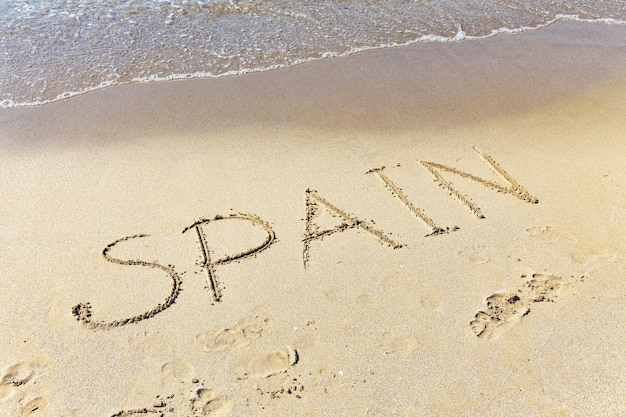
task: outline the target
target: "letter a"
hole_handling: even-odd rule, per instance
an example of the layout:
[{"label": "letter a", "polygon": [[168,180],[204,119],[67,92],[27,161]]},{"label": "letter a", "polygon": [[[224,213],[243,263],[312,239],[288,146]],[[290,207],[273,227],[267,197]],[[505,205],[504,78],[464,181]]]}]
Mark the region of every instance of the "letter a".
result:
[{"label": "letter a", "polygon": [[[310,248],[310,243],[315,240],[321,239],[332,234],[354,228],[359,228],[373,235],[376,239],[389,246],[395,249],[402,247],[402,245],[393,241],[382,232],[374,228],[363,221],[349,215],[345,212],[332,204],[322,197],[318,195],[316,191],[308,189],[306,191],[306,220],[305,231],[303,241],[303,262],[305,269],[308,265]],[[319,227],[312,222],[318,214],[319,204],[324,206],[330,213],[343,219],[343,222],[333,228],[325,230],[319,230]]]}]

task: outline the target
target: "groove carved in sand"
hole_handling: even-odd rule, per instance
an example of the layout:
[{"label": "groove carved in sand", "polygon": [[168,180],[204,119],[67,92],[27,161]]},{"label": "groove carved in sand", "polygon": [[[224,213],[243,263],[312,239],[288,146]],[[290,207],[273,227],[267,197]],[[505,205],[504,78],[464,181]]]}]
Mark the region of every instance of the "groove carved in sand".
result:
[{"label": "groove carved in sand", "polygon": [[[216,274],[215,268],[219,265],[223,265],[255,255],[267,249],[276,239],[275,234],[270,225],[259,217],[254,215],[244,214],[233,214],[229,216],[217,216],[212,219],[200,219],[184,229],[183,233],[193,229],[196,231],[197,236],[202,258],[202,266],[207,275],[207,287],[212,293],[215,302],[221,301],[222,297],[220,286]],[[250,221],[253,225],[262,227],[267,234],[265,240],[258,246],[243,251],[234,255],[229,255],[211,262],[210,251],[202,227],[203,225],[222,220],[229,220]]]},{"label": "groove carved in sand", "polygon": [[[324,238],[338,232],[342,232],[349,229],[359,228],[369,233],[381,242],[396,249],[403,246],[388,237],[381,231],[373,227],[364,221],[352,216],[351,216],[322,197],[315,190],[306,189],[306,216],[305,231],[303,239],[303,262],[305,269],[308,265],[310,253],[310,245],[312,241]],[[323,230],[319,230],[319,226],[314,223],[315,218],[318,217],[320,205],[327,209],[333,216],[341,218],[342,223],[330,229]]]},{"label": "groove carved in sand", "polygon": [[158,410],[154,408],[139,408],[137,409],[128,410],[124,411],[121,411],[112,415],[111,417],[143,417],[149,415],[154,415],[154,417],[162,417],[165,415],[163,410]]},{"label": "groove carved in sand", "polygon": [[382,172],[385,167],[383,165],[382,167],[369,170],[366,174],[373,173],[377,175],[382,180],[386,186],[392,193],[395,196],[430,229],[430,233],[426,235],[429,236],[449,233],[451,231],[455,231],[459,229],[457,226],[444,228],[437,226],[433,220],[425,214],[423,210],[417,207],[411,202],[403,191],[398,187],[385,175]]},{"label": "groove carved in sand", "polygon": [[474,149],[490,167],[506,181],[508,182],[509,186],[504,186],[499,184],[449,166],[437,163],[424,161],[419,162],[435,177],[435,181],[452,196],[458,200],[465,206],[478,218],[485,218],[481,209],[477,206],[467,197],[454,188],[450,182],[443,178],[440,171],[451,173],[470,180],[488,188],[507,194],[510,194],[523,201],[535,204],[538,204],[538,199],[532,195],[497,163],[492,157],[481,153],[475,147]]},{"label": "groove carved in sand", "polygon": [[560,289],[567,284],[562,278],[552,275],[534,274],[531,279],[527,279],[515,293],[497,293],[487,297],[487,309],[477,312],[470,325],[475,334],[482,339],[490,339],[498,329],[504,330],[513,326],[531,311],[531,304],[539,302],[554,302]]},{"label": "groove carved in sand", "polygon": [[[268,224],[258,217],[253,215],[237,214],[227,217],[217,216],[213,219],[201,219],[183,230],[183,233],[192,229],[196,230],[203,259],[203,266],[206,270],[209,289],[211,290],[215,301],[221,301],[221,293],[215,273],[215,267],[254,255],[269,247],[275,241],[275,234]],[[160,303],[152,309],[136,316],[112,321],[97,321],[92,319],[93,311],[90,303],[79,303],[70,310],[76,319],[90,329],[110,329],[145,320],[153,317],[171,306],[175,301],[180,292],[181,280],[178,274],[172,265],[165,266],[157,263],[138,260],[123,260],[109,256],[109,251],[115,246],[127,240],[148,237],[149,235],[139,234],[121,238],[106,246],[102,253],[103,257],[109,262],[122,265],[135,266],[141,266],[160,270],[169,275],[172,281],[169,295]],[[219,220],[244,220],[261,227],[267,232],[267,236],[262,244],[234,255],[229,255],[214,261],[210,261],[210,252],[201,225]]]},{"label": "groove carved in sand", "polygon": [[72,313],[77,320],[81,322],[87,327],[91,329],[101,329],[106,330],[137,322],[153,317],[166,309],[172,305],[180,292],[181,280],[179,276],[172,265],[166,266],[153,262],[148,262],[140,260],[123,260],[109,256],[109,251],[115,246],[123,242],[133,239],[148,237],[150,235],[140,234],[121,238],[106,246],[102,253],[103,257],[109,262],[122,265],[137,266],[141,266],[160,270],[169,275],[172,281],[169,295],[160,303],[152,309],[141,314],[123,319],[111,321],[94,321],[92,318],[92,308],[90,303],[80,303],[72,308]]}]

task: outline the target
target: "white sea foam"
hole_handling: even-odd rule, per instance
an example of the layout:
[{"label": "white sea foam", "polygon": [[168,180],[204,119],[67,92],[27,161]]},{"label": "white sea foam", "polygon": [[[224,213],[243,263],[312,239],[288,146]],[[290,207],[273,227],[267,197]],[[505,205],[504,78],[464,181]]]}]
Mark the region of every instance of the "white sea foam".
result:
[{"label": "white sea foam", "polygon": [[45,104],[113,85],[130,83],[192,78],[220,77],[281,68],[321,59],[343,56],[371,49],[400,46],[420,42],[455,42],[492,36],[503,33],[517,33],[546,26],[558,20],[575,20],[619,24],[626,24],[626,2],[619,0],[598,1],[574,0],[566,5],[537,0],[443,0],[430,4],[405,0],[392,0],[372,3],[365,0],[330,0],[312,3],[298,0],[119,0],[114,3],[91,0],[70,1],[60,0],[0,0],[0,107],[7,108]]}]

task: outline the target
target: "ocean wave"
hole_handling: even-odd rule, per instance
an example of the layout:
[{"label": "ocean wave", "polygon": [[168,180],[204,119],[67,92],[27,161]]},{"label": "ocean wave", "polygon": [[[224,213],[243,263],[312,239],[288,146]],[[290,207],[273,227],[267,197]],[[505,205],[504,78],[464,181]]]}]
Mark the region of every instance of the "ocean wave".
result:
[{"label": "ocean wave", "polygon": [[574,1],[566,3],[538,1],[441,1],[436,3],[396,0],[385,2],[346,0],[311,2],[288,0],[194,0],[123,0],[100,2],[94,0],[12,1],[0,0],[0,108],[41,105],[110,86],[131,83],[193,78],[219,77],[277,69],[321,59],[348,55],[366,50],[399,46],[420,42],[455,42],[492,36],[503,33],[516,33],[547,26],[559,20],[574,20],[626,24],[626,3],[622,1]]}]

